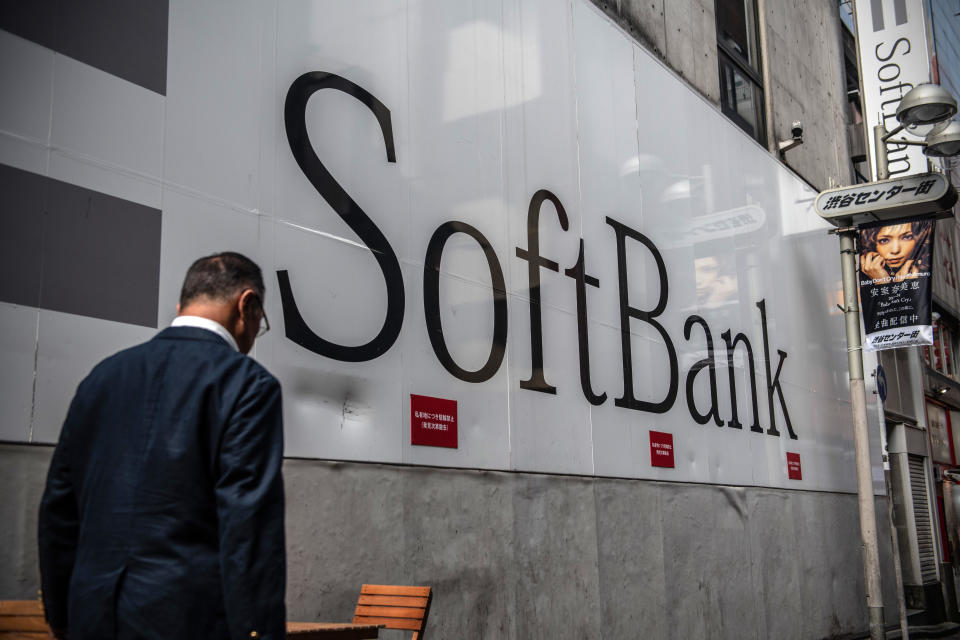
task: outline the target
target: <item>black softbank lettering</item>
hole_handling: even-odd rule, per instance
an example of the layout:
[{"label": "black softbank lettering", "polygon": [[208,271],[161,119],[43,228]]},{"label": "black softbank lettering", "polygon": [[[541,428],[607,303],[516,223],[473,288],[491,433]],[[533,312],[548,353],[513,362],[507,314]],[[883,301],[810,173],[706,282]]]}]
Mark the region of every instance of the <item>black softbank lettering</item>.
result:
[{"label": "black softbank lettering", "polygon": [[[506,352],[508,321],[506,290],[502,267],[493,247],[480,230],[462,221],[449,221],[437,227],[429,241],[424,262],[423,295],[426,330],[436,358],[450,374],[463,381],[479,384],[497,374]],[[376,359],[392,347],[400,333],[404,315],[404,284],[398,259],[386,236],[336,181],[315,154],[306,130],[305,113],[308,97],[322,89],[335,89],[354,97],[374,114],[383,134],[388,162],[395,162],[390,111],[370,93],[343,77],[323,72],[309,72],[297,79],[288,90],[284,112],[287,139],[298,165],[323,198],[367,246],[378,263],[387,286],[387,313],[378,335],[362,346],[343,346],[324,339],[311,330],[296,304],[290,274],[284,270],[277,271],[286,337],[311,352],[340,361],[361,362]],[[616,407],[652,413],[665,413],[674,406],[678,393],[680,374],[676,349],[667,329],[658,319],[667,307],[669,297],[668,276],[663,257],[651,239],[622,222],[608,217],[617,253],[623,383],[622,395],[613,401]],[[489,355],[483,366],[473,371],[463,368],[452,357],[443,334],[440,310],[440,266],[446,242],[457,232],[469,236],[482,250],[491,275],[494,328]],[[527,210],[527,247],[515,247],[516,258],[526,262],[529,294],[531,372],[519,385],[524,390],[553,395],[559,390],[547,381],[543,341],[541,270],[560,272],[560,264],[541,254],[540,231],[542,207],[548,201],[556,211],[556,222],[567,233],[570,221],[559,197],[543,188],[534,194]],[[707,356],[694,363],[686,374],[685,397],[688,411],[696,424],[724,426],[718,401],[717,365],[714,338],[706,319],[693,314],[684,321],[683,338],[692,341],[694,326],[702,330]],[[655,401],[637,399],[633,381],[634,364],[630,336],[633,321],[648,325],[660,335],[666,354],[664,361],[643,364],[665,367],[669,373],[667,392]],[[575,285],[581,391],[591,406],[605,404],[608,393],[594,390],[591,378],[588,320],[588,287],[600,288],[599,278],[588,274],[584,240],[580,238],[577,262],[562,272]],[[752,421],[749,430],[760,433],[754,351],[746,335],[728,329],[721,334],[725,346],[731,416],[725,426],[742,429],[735,378],[735,355],[744,353],[749,372]],[[655,261],[660,288],[653,308],[641,308],[629,299],[627,248],[629,242],[641,244]],[[788,354],[780,349],[775,375],[771,368],[765,300],[755,304],[760,312],[770,426],[764,433],[778,437],[774,399],[776,395],[790,438],[796,439],[779,378]],[[711,404],[704,413],[696,405],[694,390],[697,377],[707,371]]]},{"label": "black softbank lettering", "polygon": [[[876,45],[874,52],[876,60],[883,63],[876,72],[876,77],[880,87],[881,105],[881,115],[884,125],[889,129],[899,123],[888,121],[895,120],[896,109],[905,93],[914,87],[911,83],[899,81],[902,69],[898,63],[891,60],[896,56],[903,56],[911,52],[911,42],[906,38],[900,37],[891,44],[882,42]],[[887,142],[889,170],[890,177],[910,171],[910,161],[906,154],[907,145],[899,144],[895,142]]]}]

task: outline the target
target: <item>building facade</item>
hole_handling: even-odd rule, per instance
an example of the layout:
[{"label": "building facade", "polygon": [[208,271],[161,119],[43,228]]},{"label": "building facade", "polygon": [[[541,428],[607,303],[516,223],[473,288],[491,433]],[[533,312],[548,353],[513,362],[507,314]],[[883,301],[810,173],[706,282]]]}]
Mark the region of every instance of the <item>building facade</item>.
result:
[{"label": "building facade", "polygon": [[[740,0],[513,2],[174,2],[109,7],[77,2],[3,10],[0,29],[0,175],[4,204],[0,425],[0,477],[10,496],[0,506],[0,597],[30,598],[37,590],[35,519],[45,473],[67,404],[78,382],[101,357],[148,338],[171,321],[182,274],[194,258],[228,248],[252,256],[268,275],[267,312],[274,326],[254,353],[284,384],[290,619],[349,620],[361,583],[427,584],[435,590],[428,631],[435,638],[647,637],[828,637],[867,628],[836,244],[812,209],[816,191],[855,182],[866,157],[850,68],[851,35],[834,1]],[[887,404],[868,398],[886,620],[896,621],[896,596],[882,453],[886,433],[896,490],[917,500],[896,502],[901,562],[919,603],[949,602],[948,514],[953,430],[946,424],[948,460],[931,448],[933,404],[950,420],[952,386],[941,395],[925,380],[956,379],[946,336],[958,316],[941,282],[939,344],[883,361],[890,387]],[[780,152],[798,122],[804,143]],[[927,501],[912,489],[916,463]],[[329,180],[310,172],[314,159],[327,167]]]}]

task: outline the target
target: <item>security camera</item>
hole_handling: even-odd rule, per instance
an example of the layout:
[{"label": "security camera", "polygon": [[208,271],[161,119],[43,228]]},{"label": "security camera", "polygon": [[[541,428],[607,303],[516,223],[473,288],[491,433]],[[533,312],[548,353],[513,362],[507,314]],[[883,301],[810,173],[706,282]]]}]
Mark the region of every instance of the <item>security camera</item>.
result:
[{"label": "security camera", "polygon": [[777,145],[777,148],[781,156],[787,151],[796,147],[803,143],[803,129],[801,121],[793,121],[791,128],[791,132],[792,138],[779,141]]}]

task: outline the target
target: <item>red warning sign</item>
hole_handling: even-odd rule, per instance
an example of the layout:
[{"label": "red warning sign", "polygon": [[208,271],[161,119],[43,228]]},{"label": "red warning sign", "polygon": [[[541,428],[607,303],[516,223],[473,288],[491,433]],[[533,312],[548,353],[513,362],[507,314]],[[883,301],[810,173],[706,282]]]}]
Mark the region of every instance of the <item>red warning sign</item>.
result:
[{"label": "red warning sign", "polygon": [[411,444],[416,445],[452,448],[458,448],[457,421],[457,401],[411,394]]},{"label": "red warning sign", "polygon": [[792,480],[802,480],[801,463],[800,454],[787,452],[786,455],[787,462],[788,478]]},{"label": "red warning sign", "polygon": [[655,467],[659,467],[674,468],[674,456],[673,437],[671,433],[650,431],[651,464]]}]

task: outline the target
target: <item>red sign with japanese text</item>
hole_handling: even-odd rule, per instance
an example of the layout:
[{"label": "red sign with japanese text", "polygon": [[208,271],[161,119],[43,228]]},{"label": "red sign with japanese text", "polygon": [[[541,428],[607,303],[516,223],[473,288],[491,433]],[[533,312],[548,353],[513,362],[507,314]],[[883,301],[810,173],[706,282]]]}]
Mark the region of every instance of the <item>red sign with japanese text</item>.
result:
[{"label": "red sign with japanese text", "polygon": [[802,476],[800,454],[787,452],[786,455],[787,462],[788,478],[792,480],[802,480]]},{"label": "red sign with japanese text", "polygon": [[671,433],[650,431],[651,464],[655,467],[659,467],[674,468],[674,454],[673,437]]},{"label": "red sign with japanese text", "polygon": [[453,448],[458,448],[457,421],[457,401],[411,394],[411,444],[416,445]]}]

